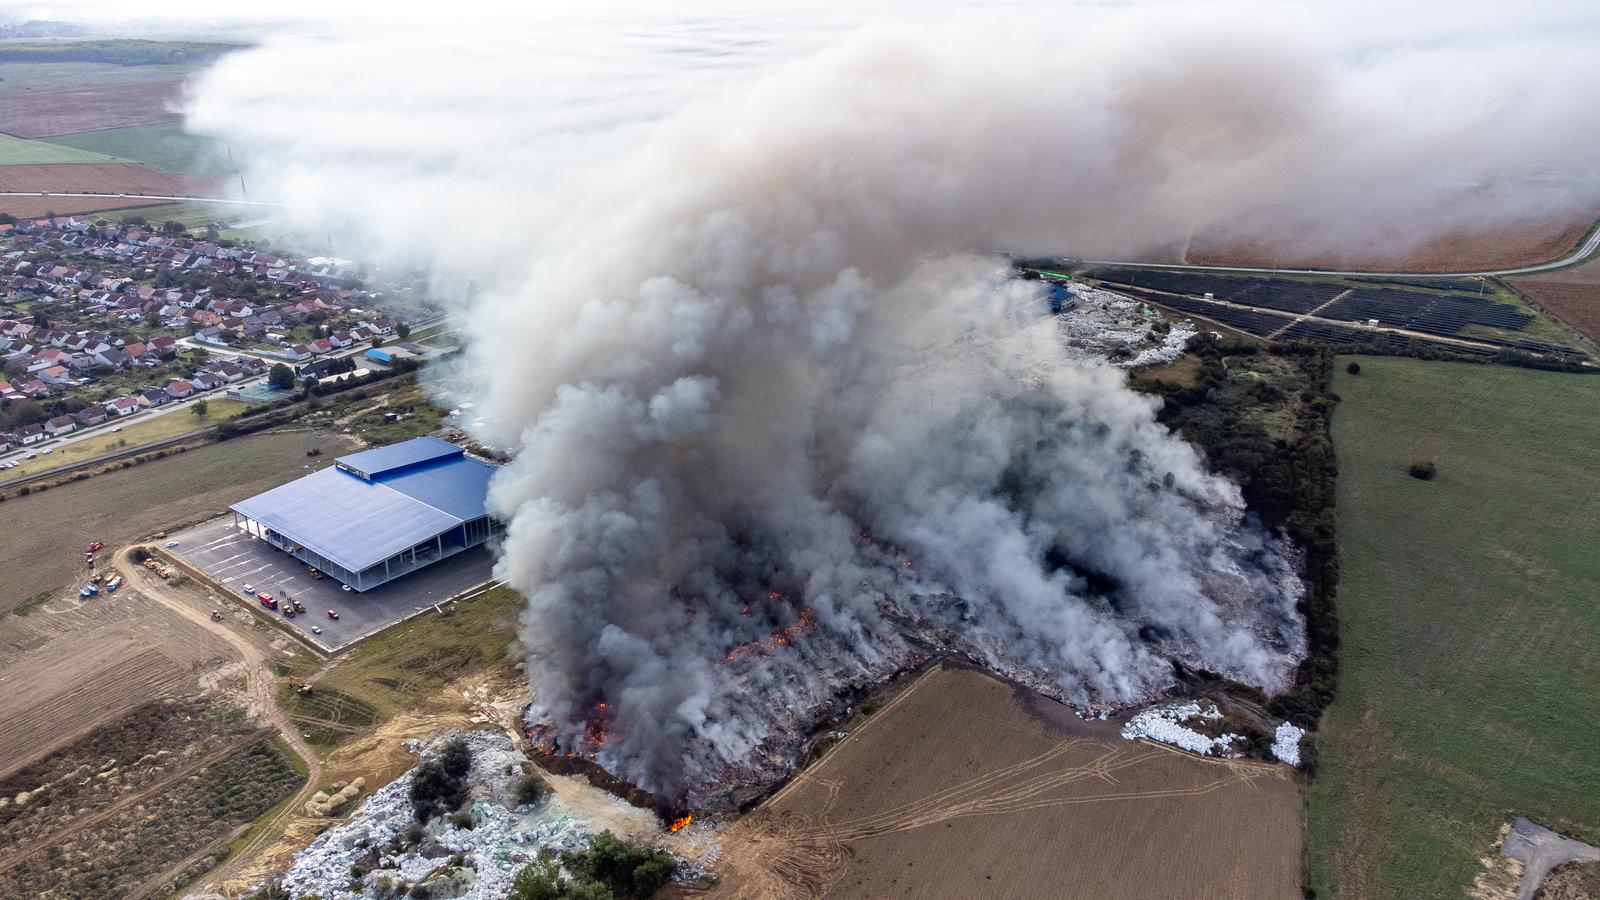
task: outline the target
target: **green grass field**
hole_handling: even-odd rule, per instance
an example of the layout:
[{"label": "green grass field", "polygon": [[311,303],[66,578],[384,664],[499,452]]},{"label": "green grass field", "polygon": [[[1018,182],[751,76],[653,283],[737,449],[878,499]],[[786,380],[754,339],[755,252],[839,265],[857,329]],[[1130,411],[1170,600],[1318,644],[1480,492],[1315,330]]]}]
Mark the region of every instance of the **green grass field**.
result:
[{"label": "green grass field", "polygon": [[109,155],[43,141],[31,140],[0,134],[0,165],[83,163],[123,162]]},{"label": "green grass field", "polygon": [[17,467],[0,474],[0,487],[10,480],[79,462],[119,450],[134,448],[215,425],[249,408],[251,404],[224,398],[207,398],[207,416],[201,418],[186,409],[159,415],[144,413],[135,414],[123,424],[120,432],[111,431],[117,424],[97,426],[95,436],[58,447],[47,455],[37,452],[36,459],[20,461]]},{"label": "green grass field", "polygon": [[208,138],[186,131],[181,122],[167,122],[85,132],[46,138],[42,142],[144,164],[159,171],[208,175],[225,175],[231,171],[226,158]]},{"label": "green grass field", "polygon": [[[1341,358],[1334,390],[1343,398],[1333,421],[1339,468],[1338,503],[1342,683],[1317,742],[1322,769],[1307,793],[1311,879],[1320,897],[1461,897],[1476,875],[1501,823],[1518,814],[1590,842],[1600,843],[1600,531],[1600,377],[1392,358],[1362,358],[1360,375],[1347,375]],[[1408,476],[1408,463],[1417,457],[1436,461],[1439,475],[1428,483]]]}]

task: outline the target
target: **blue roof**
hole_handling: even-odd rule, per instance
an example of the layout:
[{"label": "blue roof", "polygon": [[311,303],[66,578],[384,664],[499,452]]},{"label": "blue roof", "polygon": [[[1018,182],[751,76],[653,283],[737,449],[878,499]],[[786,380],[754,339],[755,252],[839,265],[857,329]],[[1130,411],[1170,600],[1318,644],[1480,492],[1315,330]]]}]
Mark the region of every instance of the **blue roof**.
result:
[{"label": "blue roof", "polygon": [[464,455],[464,449],[441,439],[429,436],[418,438],[336,458],[336,463],[341,467],[367,479],[375,479],[392,473],[400,469]]},{"label": "blue roof", "polygon": [[[270,528],[349,570],[359,571],[466,522],[486,515],[487,487],[497,467],[465,456],[461,448],[433,438],[421,438],[340,458],[338,466],[327,468],[232,505],[231,509]],[[354,460],[366,477],[347,471],[344,464]]]}]

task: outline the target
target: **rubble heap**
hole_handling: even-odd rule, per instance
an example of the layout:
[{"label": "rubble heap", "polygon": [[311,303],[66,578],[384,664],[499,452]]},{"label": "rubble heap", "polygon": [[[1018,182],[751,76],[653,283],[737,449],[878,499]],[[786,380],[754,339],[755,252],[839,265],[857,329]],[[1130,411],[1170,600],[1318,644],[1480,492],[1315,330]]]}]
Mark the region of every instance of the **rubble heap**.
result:
[{"label": "rubble heap", "polygon": [[474,758],[468,775],[471,828],[462,828],[445,817],[435,817],[416,835],[409,793],[415,769],[372,793],[347,823],[326,830],[296,858],[280,880],[291,896],[317,895],[326,900],[402,896],[420,884],[428,896],[486,900],[504,897],[516,872],[544,851],[558,852],[586,847],[595,833],[554,798],[536,806],[517,806],[515,798],[525,759],[509,738],[495,731],[442,734],[429,742],[427,751],[416,741],[412,749],[431,753],[452,737],[464,738]]}]

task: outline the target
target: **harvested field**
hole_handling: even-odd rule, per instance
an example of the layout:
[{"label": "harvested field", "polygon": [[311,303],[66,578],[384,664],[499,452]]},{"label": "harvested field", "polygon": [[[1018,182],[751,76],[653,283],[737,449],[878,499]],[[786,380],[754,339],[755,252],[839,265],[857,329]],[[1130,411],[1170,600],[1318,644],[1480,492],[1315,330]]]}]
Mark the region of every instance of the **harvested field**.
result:
[{"label": "harvested field", "polygon": [[1432,240],[1415,247],[1372,247],[1359,252],[1329,253],[1311,243],[1290,238],[1271,244],[1236,242],[1223,245],[1197,238],[1179,261],[1194,264],[1395,271],[1438,272],[1469,271],[1533,265],[1553,260],[1573,250],[1595,222],[1594,212],[1575,218],[1511,224]]},{"label": "harvested field", "polygon": [[[119,193],[170,196],[226,196],[230,182],[226,179],[202,176],[159,172],[137,163],[75,163],[64,164],[0,166],[0,192],[58,192]],[[103,207],[114,205],[118,198],[106,198],[96,201]],[[58,198],[62,200],[95,200],[95,198]],[[41,196],[40,201],[53,199]]]},{"label": "harvested field", "polygon": [[199,696],[147,703],[34,765],[14,772],[0,782],[0,795],[13,799],[0,807],[0,896],[128,897],[140,893],[168,893],[170,866],[211,847],[219,851],[236,831],[295,791],[302,779],[290,760],[270,741],[270,733]]},{"label": "harvested field", "polygon": [[6,500],[0,520],[0,545],[7,549],[6,579],[0,586],[0,614],[42,592],[60,590],[83,573],[82,547],[95,539],[105,542],[109,551],[152,531],[221,514],[229,504],[306,473],[307,450],[322,449],[321,460],[329,460],[347,447],[346,440],[322,431],[264,433],[199,447],[164,458]]},{"label": "harvested field", "polygon": [[[1342,358],[1335,368],[1334,442],[1338,459],[1337,538],[1340,556],[1341,685],[1317,739],[1320,773],[1307,790],[1310,876],[1321,897],[1460,897],[1480,872],[1493,835],[1511,811],[1592,845],[1600,836],[1600,710],[1592,700],[1600,669],[1600,608],[1593,602],[1600,577],[1600,513],[1600,377],[1501,367],[1360,357],[1361,374],[1350,376]],[[1407,474],[1408,464],[1419,457],[1436,463],[1438,475],[1426,483]]]},{"label": "harvested field", "polygon": [[131,198],[101,197],[27,196],[0,196],[0,213],[7,213],[20,219],[42,217],[53,214],[62,215],[105,213],[118,213],[159,205],[164,201],[146,200],[142,201]]},{"label": "harvested field", "polygon": [[1286,898],[1299,896],[1302,840],[1300,782],[1288,767],[1251,762],[1207,760],[1161,746],[1122,740],[1114,723],[1080,721],[1068,710],[972,670],[934,668],[854,729],[853,733],[777,795],[725,832],[714,897]]},{"label": "harvested field", "polygon": [[182,116],[175,110],[182,99],[182,79],[164,79],[145,82],[110,84],[83,84],[0,92],[0,132],[27,138],[39,138],[94,130],[177,120]]},{"label": "harvested field", "polygon": [[1582,265],[1530,277],[1511,279],[1510,284],[1532,302],[1553,316],[1568,324],[1592,341],[1600,343],[1600,260],[1593,260]]}]

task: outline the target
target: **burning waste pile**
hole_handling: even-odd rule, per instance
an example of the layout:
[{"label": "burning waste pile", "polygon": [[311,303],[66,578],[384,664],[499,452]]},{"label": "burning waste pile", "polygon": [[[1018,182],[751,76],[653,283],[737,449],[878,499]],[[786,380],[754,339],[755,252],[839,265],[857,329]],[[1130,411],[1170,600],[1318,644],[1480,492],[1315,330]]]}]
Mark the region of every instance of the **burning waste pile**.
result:
[{"label": "burning waste pile", "polygon": [[[977,173],[1009,172],[1011,144],[976,135],[1037,133],[1028,119],[947,129],[946,109],[862,87],[879,58],[844,56],[780,75],[723,106],[707,103],[664,121],[643,148],[570,206],[511,287],[481,293],[473,310],[467,354],[487,443],[516,450],[490,495],[508,526],[496,574],[527,596],[522,637],[533,695],[526,734],[548,758],[587,761],[654,797],[663,811],[742,808],[797,768],[811,734],[866,691],[935,653],[959,653],[1053,698],[1101,710],[1161,697],[1179,661],[1272,691],[1284,690],[1304,649],[1295,550],[1249,521],[1237,486],[1208,471],[1199,453],[1155,421],[1158,401],[1135,392],[1108,359],[1155,361],[1175,355],[1190,331],[1166,330],[1140,305],[1085,287],[1054,316],[1048,288],[971,249],[1002,246],[1033,254],[1085,232],[1069,211],[1080,185],[1073,177],[997,186]],[[918,77],[966,94],[961,76],[932,65]],[[970,108],[990,109],[993,91],[982,91]]]}]

